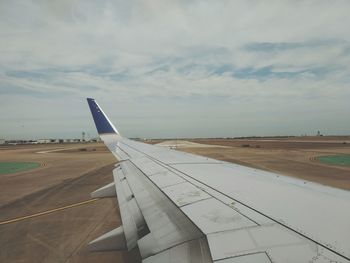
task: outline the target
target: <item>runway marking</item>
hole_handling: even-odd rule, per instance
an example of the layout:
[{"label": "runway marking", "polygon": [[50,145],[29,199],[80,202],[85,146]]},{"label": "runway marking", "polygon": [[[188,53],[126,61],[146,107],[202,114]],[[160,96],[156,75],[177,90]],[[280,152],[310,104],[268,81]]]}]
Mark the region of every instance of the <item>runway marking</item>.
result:
[{"label": "runway marking", "polygon": [[80,147],[71,147],[69,148],[61,148],[50,150],[35,152],[39,154],[44,154],[54,152],[58,152],[66,150],[77,149]]},{"label": "runway marking", "polygon": [[42,212],[37,213],[30,215],[19,217],[12,219],[0,222],[0,226],[21,221],[24,220],[33,218],[49,214],[67,209],[83,205],[88,204],[101,199],[99,198],[95,198],[90,200],[84,201],[77,203],[53,209]]}]

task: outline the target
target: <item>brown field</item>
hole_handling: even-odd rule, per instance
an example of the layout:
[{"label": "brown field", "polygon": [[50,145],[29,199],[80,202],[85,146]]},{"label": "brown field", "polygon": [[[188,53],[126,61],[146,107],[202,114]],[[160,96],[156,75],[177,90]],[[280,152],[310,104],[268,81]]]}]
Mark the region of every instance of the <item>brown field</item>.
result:
[{"label": "brown field", "polygon": [[[37,145],[15,146],[0,147],[0,161],[29,161],[42,163],[38,169],[0,176],[0,262],[140,262],[138,252],[133,250],[130,254],[123,252],[89,252],[86,246],[88,242],[121,224],[116,200],[112,198],[94,200],[90,202],[78,204],[90,200],[89,193],[98,188],[112,181],[112,172],[113,166],[116,161],[103,145],[97,144]],[[350,137],[314,138],[301,138],[276,139],[271,138],[267,139],[198,139],[190,141],[203,144],[209,144],[213,147],[196,147],[192,145],[178,149],[184,151],[276,172],[332,186],[350,190],[350,167],[328,166],[315,161],[314,156],[342,153],[350,154],[350,143],[342,143],[350,141]],[[48,214],[24,218],[22,217],[49,210]],[[36,153],[40,151],[54,150],[62,147],[66,150],[46,153]],[[77,206],[50,212],[50,210],[68,206],[76,203]],[[23,220],[4,223],[9,220],[18,218]]]},{"label": "brown field", "polygon": [[[0,147],[0,161],[30,161],[42,163],[39,168],[14,174],[0,175],[0,218],[1,222],[85,201],[90,199],[89,193],[112,181],[111,171],[116,160],[102,144],[94,144],[78,145],[36,145]],[[121,224],[116,199],[109,198],[95,201],[89,203],[44,215],[16,222],[0,225],[0,262],[99,262],[134,262],[133,258],[138,258],[136,251],[130,254],[119,252],[98,252],[90,253],[87,249],[86,244],[97,237]],[[70,150],[64,151],[38,154],[38,151],[50,150],[60,148],[66,148]],[[86,149],[86,152],[79,149]]]},{"label": "brown field", "polygon": [[194,142],[213,145],[230,146],[223,148],[183,148],[184,151],[217,159],[241,164],[306,180],[334,187],[350,190],[350,167],[340,166],[334,166],[323,164],[314,159],[315,157],[323,155],[342,154],[350,154],[350,137],[334,137],[328,138],[312,137],[308,140],[302,137],[299,139],[294,138],[286,139],[273,139],[269,140],[263,139],[258,140],[256,139],[245,140],[237,139],[203,139],[191,140]]}]

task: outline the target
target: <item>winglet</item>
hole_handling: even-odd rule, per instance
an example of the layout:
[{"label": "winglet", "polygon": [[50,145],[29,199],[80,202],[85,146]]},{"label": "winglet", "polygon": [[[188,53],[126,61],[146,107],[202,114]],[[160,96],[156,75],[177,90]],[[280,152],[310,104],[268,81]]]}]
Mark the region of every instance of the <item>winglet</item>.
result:
[{"label": "winglet", "polygon": [[87,101],[93,117],[97,130],[100,135],[103,134],[119,134],[119,133],[103,111],[99,106],[95,100],[91,98],[87,98]]}]

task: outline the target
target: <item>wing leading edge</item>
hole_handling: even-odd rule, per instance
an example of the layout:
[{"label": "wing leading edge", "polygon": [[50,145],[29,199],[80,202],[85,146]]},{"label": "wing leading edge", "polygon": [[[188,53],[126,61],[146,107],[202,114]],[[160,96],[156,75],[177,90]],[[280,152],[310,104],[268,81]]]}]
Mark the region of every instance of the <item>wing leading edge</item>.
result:
[{"label": "wing leading edge", "polygon": [[108,197],[117,195],[123,225],[91,242],[90,246],[93,250],[116,249],[139,249],[144,262],[220,262],[224,263],[261,262],[350,262],[350,196],[348,192],[298,180],[263,171],[141,143],[122,137],[96,102],[92,99],[87,99],[97,129],[102,140],[119,161],[113,173],[114,182],[95,191],[91,196]]}]

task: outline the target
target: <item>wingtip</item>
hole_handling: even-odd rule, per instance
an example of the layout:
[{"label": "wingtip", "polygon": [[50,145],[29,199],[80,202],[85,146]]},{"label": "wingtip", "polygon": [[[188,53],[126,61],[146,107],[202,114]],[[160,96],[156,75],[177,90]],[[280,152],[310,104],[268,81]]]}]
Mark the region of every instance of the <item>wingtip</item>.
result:
[{"label": "wingtip", "polygon": [[103,134],[108,133],[119,134],[117,130],[104,113],[97,103],[93,98],[87,98],[87,101],[96,126],[97,130],[100,135]]}]

